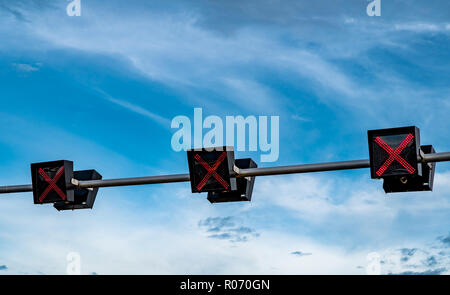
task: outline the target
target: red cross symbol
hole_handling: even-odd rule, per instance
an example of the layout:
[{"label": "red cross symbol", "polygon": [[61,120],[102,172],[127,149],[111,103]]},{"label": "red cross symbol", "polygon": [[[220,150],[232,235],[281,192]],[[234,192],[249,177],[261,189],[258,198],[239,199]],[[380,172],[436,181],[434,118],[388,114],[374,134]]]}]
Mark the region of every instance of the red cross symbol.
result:
[{"label": "red cross symbol", "polygon": [[49,184],[42,194],[40,195],[39,200],[41,202],[45,199],[48,194],[52,189],[64,200],[66,199],[66,195],[65,194],[56,184],[56,183],[63,174],[64,172],[64,166],[62,166],[57,172],[53,179],[52,179],[44,172],[42,168],[39,169],[38,172],[44,179]]},{"label": "red cross symbol", "polygon": [[223,152],[212,167],[197,154],[194,157],[208,172],[202,180],[196,187],[199,192],[203,187],[204,187],[211,176],[215,178],[225,189],[228,189],[229,185],[216,171],[219,166],[226,157],[226,152]]},{"label": "red cross symbol", "polygon": [[375,137],[374,141],[389,154],[389,157],[376,173],[380,177],[388,168],[391,164],[395,161],[399,162],[409,173],[414,174],[415,170],[407,161],[400,156],[401,153],[412,140],[415,137],[411,134],[408,134],[406,138],[402,142],[395,150],[393,149],[385,142],[379,137]]}]

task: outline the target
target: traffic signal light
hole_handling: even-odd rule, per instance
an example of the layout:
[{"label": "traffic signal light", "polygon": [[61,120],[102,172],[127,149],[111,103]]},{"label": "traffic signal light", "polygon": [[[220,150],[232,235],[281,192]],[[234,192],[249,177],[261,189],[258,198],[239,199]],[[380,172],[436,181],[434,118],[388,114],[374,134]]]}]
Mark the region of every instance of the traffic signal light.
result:
[{"label": "traffic signal light", "polygon": [[[426,163],[422,164],[422,176],[396,177],[390,177],[384,179],[383,189],[384,189],[386,193],[401,192],[424,191],[432,191],[433,187],[435,170],[436,163],[432,162],[433,163]],[[430,145],[421,146],[420,150],[425,154],[430,154],[435,152],[434,148]]]},{"label": "traffic signal light", "polygon": [[418,161],[418,157],[420,148],[420,131],[416,126],[409,127],[393,128],[388,129],[372,130],[368,131],[369,150],[370,160],[371,178],[376,179],[381,178],[386,179],[391,177],[395,177],[399,178],[404,177],[422,176],[422,164]]},{"label": "traffic signal light", "polygon": [[[54,207],[59,211],[64,210],[89,209],[92,209],[99,188],[85,189],[76,188],[74,191],[74,202],[66,201],[61,201],[54,203]],[[74,179],[84,181],[87,180],[101,180],[102,176],[95,170],[85,170],[81,171],[74,171]]]},{"label": "traffic signal light", "polygon": [[[251,199],[255,178],[254,176],[250,177],[236,178],[237,184],[237,190],[225,192],[221,191],[209,191],[207,199],[212,203],[226,202],[247,201],[251,201]],[[235,164],[239,169],[257,168],[257,164],[250,158],[244,159],[236,159]]]},{"label": "traffic signal light", "polygon": [[68,201],[70,202],[74,200],[74,194],[73,190],[69,190],[73,176],[73,162],[71,161],[62,160],[60,161],[44,162],[31,164],[32,183],[34,204],[54,203],[58,201]]},{"label": "traffic signal light", "polygon": [[192,149],[187,151],[190,179],[192,192],[195,193],[215,191],[234,191],[237,189],[236,178],[231,176],[233,172],[234,160],[234,151],[233,147],[220,147],[218,148],[213,148]]}]

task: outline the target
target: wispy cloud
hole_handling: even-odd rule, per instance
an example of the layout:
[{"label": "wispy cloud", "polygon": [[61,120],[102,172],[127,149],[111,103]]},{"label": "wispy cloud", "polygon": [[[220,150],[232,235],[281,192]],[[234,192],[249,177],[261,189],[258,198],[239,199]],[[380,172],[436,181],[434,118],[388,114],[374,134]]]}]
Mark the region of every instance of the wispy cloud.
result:
[{"label": "wispy cloud", "polygon": [[311,122],[312,120],[308,118],[301,116],[297,114],[293,115],[291,117],[292,120],[304,122]]},{"label": "wispy cloud", "polygon": [[234,104],[244,108],[249,109],[256,111],[265,111],[270,110],[273,112],[280,111],[279,108],[280,108],[276,102],[276,98],[282,97],[271,89],[255,81],[235,78],[223,78],[223,83],[226,89],[228,89],[228,97],[234,98]]},{"label": "wispy cloud", "polygon": [[167,129],[170,129],[170,124],[172,122],[168,119],[154,112],[152,112],[138,105],[129,102],[124,100],[118,99],[113,97],[101,90],[97,90],[102,96],[105,99],[110,102],[123,108],[128,111],[144,116],[154,121],[163,127]]},{"label": "wispy cloud", "polygon": [[14,67],[17,71],[27,73],[39,71],[40,64],[33,65],[29,64],[21,63],[14,63],[13,65]]},{"label": "wispy cloud", "polygon": [[[28,27],[36,37],[46,41],[54,46],[104,54],[119,55],[129,60],[140,71],[149,78],[166,84],[184,91],[191,101],[199,101],[197,95],[187,95],[186,88],[199,91],[207,91],[223,99],[230,101],[248,109],[265,106],[270,109],[280,107],[280,95],[269,86],[259,82],[258,75],[248,69],[248,65],[263,68],[280,73],[292,73],[293,82],[305,81],[314,83],[320,87],[310,87],[319,94],[327,91],[354,99],[358,96],[359,91],[356,83],[337,66],[325,58],[307,49],[289,45],[282,41],[285,34],[274,32],[271,38],[257,29],[243,28],[231,36],[222,36],[214,33],[198,24],[203,16],[193,13],[179,14],[175,17],[165,15],[148,13],[144,16],[136,15],[124,15],[119,24],[111,20],[117,17],[106,14],[94,21],[88,20],[83,23],[83,30],[74,30],[70,22],[61,21],[56,28],[50,20],[56,17],[52,11],[43,11],[47,18],[34,18]],[[151,27],[153,32],[149,35],[138,28]],[[217,100],[206,101],[201,102],[212,104]],[[87,29],[89,34],[84,34]]]},{"label": "wispy cloud", "polygon": [[394,29],[400,31],[408,31],[420,33],[427,32],[445,32],[449,31],[450,26],[449,24],[429,23],[417,22],[415,23],[403,23],[395,24]]},{"label": "wispy cloud", "polygon": [[[305,0],[297,9],[308,7],[314,11],[314,17],[290,18],[291,27],[270,27],[270,34],[256,25],[248,25],[242,18],[231,34],[217,34],[218,24],[203,21],[210,18],[186,4],[186,12],[175,11],[171,14],[162,14],[144,10],[137,12],[131,9],[122,14],[120,23],[116,21],[116,16],[101,8],[94,9],[81,20],[80,28],[75,28],[69,18],[63,19],[52,9],[43,9],[38,17],[30,16],[29,33],[50,47],[81,50],[86,52],[116,56],[129,60],[134,67],[149,79],[163,83],[183,93],[183,102],[231,110],[237,105],[248,110],[262,110],[266,104],[268,109],[290,112],[284,104],[284,96],[272,86],[262,82],[262,78],[270,73],[284,77],[289,85],[299,85],[311,92],[322,102],[345,106],[349,111],[379,120],[392,120],[390,113],[382,111],[382,105],[387,102],[394,107],[406,109],[404,113],[417,112],[415,106],[437,93],[437,89],[413,83],[389,68],[380,68],[372,58],[372,51],[379,48],[410,49],[404,41],[401,32],[405,30],[439,30],[447,28],[448,23],[436,24],[431,22],[409,23],[404,22],[379,24],[364,18],[357,18],[358,26],[353,30],[340,31],[343,18],[335,17],[336,11],[348,6],[335,4],[325,12],[316,11]],[[115,98],[114,103],[161,121],[154,113],[132,103]],[[360,74],[350,71],[342,64],[350,64],[356,69],[363,70]],[[270,2],[261,8],[253,2],[263,13],[269,13]],[[395,119],[404,119],[406,115],[395,113]],[[294,22],[311,23],[303,28]],[[96,17],[96,11],[102,11],[101,17]],[[141,28],[152,28],[150,34]],[[318,33],[322,28],[329,33]],[[399,31],[393,35],[392,30]],[[349,38],[355,41],[349,43]]]}]

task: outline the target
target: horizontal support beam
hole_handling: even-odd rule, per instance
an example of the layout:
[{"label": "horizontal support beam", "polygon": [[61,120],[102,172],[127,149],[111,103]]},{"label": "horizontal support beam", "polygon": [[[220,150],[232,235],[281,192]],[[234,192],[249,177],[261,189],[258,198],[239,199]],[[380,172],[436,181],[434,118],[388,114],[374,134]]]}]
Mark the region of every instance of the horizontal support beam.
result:
[{"label": "horizontal support beam", "polygon": [[[308,164],[271,167],[254,168],[244,169],[239,169],[239,174],[236,174],[236,177],[262,176],[301,173],[318,172],[355,169],[370,168],[370,164],[369,160],[354,160],[348,161]],[[190,178],[189,174],[176,174],[174,175],[168,175],[128,178],[98,180],[82,181],[78,181],[77,188],[98,188],[105,187],[128,186],[154,184],[162,183],[189,182]],[[450,161],[450,151],[443,153],[428,154],[418,157],[418,161],[425,163],[436,162]],[[27,192],[32,192],[32,185],[16,185],[14,186],[0,186],[0,194]]]},{"label": "horizontal support beam", "polygon": [[423,157],[423,159],[418,160],[425,163],[434,162],[439,162],[450,161],[450,152],[445,152],[441,153],[425,154]]},{"label": "horizontal support beam", "polygon": [[[367,168],[371,166],[368,160],[358,160],[356,161],[336,162],[326,163],[285,166],[260,168],[240,169],[236,177],[260,176],[271,175],[276,175],[296,173],[317,172],[322,171],[341,170],[350,169]],[[180,174],[176,175],[168,175],[133,178],[128,178],[104,180],[80,181],[78,187],[81,188],[94,188],[101,187],[126,186],[152,184],[178,182],[187,182],[191,180],[189,174]]]},{"label": "horizontal support beam", "polygon": [[355,160],[353,161],[331,162],[327,163],[305,164],[299,165],[295,165],[272,167],[254,168],[244,169],[240,169],[238,177],[259,176],[278,175],[299,173],[318,172],[354,169],[369,168],[370,164],[369,160]]},{"label": "horizontal support beam", "polygon": [[30,185],[22,185],[4,186],[0,186],[0,194],[13,193],[30,192],[34,191],[33,190],[31,183]]},{"label": "horizontal support beam", "polygon": [[127,178],[115,179],[101,180],[79,181],[78,188],[95,188],[104,187],[127,186],[142,185],[163,183],[186,182],[190,181],[190,177],[189,174],[179,174],[175,175],[171,175],[151,176],[147,177]]}]

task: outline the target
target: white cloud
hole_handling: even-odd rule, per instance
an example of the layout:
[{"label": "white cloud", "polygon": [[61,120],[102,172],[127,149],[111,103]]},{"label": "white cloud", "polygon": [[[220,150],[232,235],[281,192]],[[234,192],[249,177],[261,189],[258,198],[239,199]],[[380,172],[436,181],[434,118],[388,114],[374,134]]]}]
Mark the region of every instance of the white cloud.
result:
[{"label": "white cloud", "polygon": [[38,64],[34,65],[21,63],[14,63],[13,65],[17,71],[22,72],[28,73],[33,72],[39,71],[39,69],[40,69]]},{"label": "white cloud", "polygon": [[[244,28],[230,36],[223,36],[207,30],[197,24],[198,16],[194,14],[186,14],[167,15],[147,13],[143,15],[123,15],[118,23],[115,15],[104,13],[100,16],[88,15],[80,25],[76,26],[69,19],[56,19],[54,12],[46,10],[37,15],[29,15],[30,23],[26,25],[32,35],[55,46],[125,57],[139,70],[151,79],[159,81],[181,90],[186,96],[189,92],[186,88],[204,89],[223,96],[232,101],[240,101],[242,106],[248,109],[264,105],[268,108],[280,106],[280,96],[269,87],[261,85],[251,71],[244,69],[251,65],[269,68],[279,72],[289,71],[295,75],[298,81],[310,81],[320,86],[318,92],[328,91],[355,99],[358,93],[356,84],[337,67],[320,56],[304,49],[298,50],[291,46],[283,45],[282,36],[275,33],[270,36],[256,29]],[[199,98],[189,97],[195,102]],[[56,21],[59,26],[53,26]]]},{"label": "white cloud", "polygon": [[349,24],[354,24],[356,22],[355,18],[348,17],[344,19],[344,23]]},{"label": "white cloud", "polygon": [[444,246],[439,242],[436,241],[427,245],[420,245],[413,248],[403,248],[397,247],[384,250],[380,253],[381,259],[381,266],[382,274],[423,274],[425,275],[450,274],[450,252],[449,248]]},{"label": "white cloud", "polygon": [[248,109],[257,110],[271,110],[271,112],[276,111],[276,104],[273,103],[272,99],[275,97],[280,97],[279,95],[275,94],[275,92],[269,88],[255,81],[249,80],[240,79],[231,77],[232,78],[223,78],[223,84],[227,87],[224,89],[228,89],[228,96],[234,100],[234,104],[244,107]]},{"label": "white cloud", "polygon": [[[137,212],[119,199],[124,196],[109,193],[108,200],[100,198],[95,210],[58,212],[50,206],[34,206],[29,198],[12,198],[3,200],[0,204],[0,220],[2,225],[0,261],[8,266],[7,273],[26,273],[64,274],[67,265],[66,258],[68,252],[75,251],[80,253],[82,273],[118,274],[296,274],[359,273],[354,264],[362,263],[365,253],[347,253],[337,247],[323,246],[305,237],[291,236],[270,231],[263,231],[260,237],[244,243],[232,244],[225,240],[207,238],[196,223],[215,211],[203,200],[187,206],[166,208],[171,214],[165,217],[156,217],[159,222],[155,222],[155,213],[150,207]],[[302,260],[292,259],[292,253],[296,244],[306,251],[314,255],[304,256]],[[17,209],[20,208],[21,218],[17,218]]]},{"label": "white cloud", "polygon": [[[348,106],[352,112],[362,113],[379,121],[393,121],[392,114],[380,111],[383,101],[404,109],[402,114],[395,113],[395,120],[406,118],[415,106],[411,101],[422,101],[437,91],[413,85],[402,76],[388,68],[378,67],[366,51],[381,45],[389,47],[406,44],[395,36],[389,35],[392,30],[392,25],[380,26],[376,36],[372,36],[373,27],[365,25],[359,28],[357,41],[349,46],[347,38],[341,39],[338,35],[330,41],[328,36],[316,36],[320,50],[310,50],[304,45],[310,36],[298,35],[289,31],[289,35],[297,42],[284,42],[286,32],[273,30],[269,33],[257,27],[245,26],[228,35],[219,34],[200,25],[201,16],[195,13],[156,14],[146,11],[139,14],[123,14],[119,20],[107,11],[93,10],[94,15],[85,15],[77,26],[68,18],[59,19],[53,10],[44,10],[38,15],[29,15],[30,22],[25,25],[32,36],[43,41],[46,46],[58,48],[67,48],[121,57],[129,60],[135,68],[150,79],[163,83],[179,91],[184,103],[195,105],[201,104],[206,108],[215,108],[219,111],[224,111],[224,100],[230,102],[229,110],[237,106],[248,111],[275,110],[281,114],[287,112],[286,99],[269,86],[260,82],[258,75],[252,68],[265,69],[276,75],[287,75],[292,85],[299,85],[313,92],[321,102]],[[371,70],[376,79],[369,82],[360,82],[356,76],[345,72],[336,60],[346,61],[348,58],[360,62],[360,66]],[[433,29],[434,25],[418,24],[398,24],[396,29]]]},{"label": "white cloud", "polygon": [[[380,241],[389,241],[393,244],[403,240],[415,242],[429,237],[429,227],[446,231],[447,222],[442,223],[442,219],[450,209],[450,186],[450,173],[437,173],[434,192],[425,192],[385,194],[382,187],[382,181],[370,180],[366,174],[361,178],[356,177],[350,178],[331,176],[327,173],[315,175],[297,175],[284,177],[280,176],[269,178],[260,177],[256,181],[251,210],[278,212],[275,216],[282,215],[292,223],[298,223],[298,227],[290,227],[289,230],[302,233],[302,228],[317,234],[327,232],[327,238],[344,247],[352,247],[369,250],[378,247]],[[427,222],[414,222],[414,226],[407,220],[426,220]],[[414,234],[406,234],[405,228],[411,230]]]},{"label": "white cloud", "polygon": [[418,23],[405,23],[395,24],[394,28],[396,29],[394,30],[405,31],[410,31],[418,33],[427,32],[444,32],[448,29],[447,28],[444,24],[426,23],[420,22]]},{"label": "white cloud", "polygon": [[308,118],[295,114],[296,115],[292,115],[291,118],[292,120],[306,122],[311,122],[312,120]]},{"label": "white cloud", "polygon": [[[50,206],[33,205],[31,199],[18,196],[4,199],[0,203],[0,246],[0,263],[8,266],[8,273],[28,272],[57,274],[65,272],[67,252],[74,251],[81,253],[83,273],[116,274],[354,274],[365,274],[367,253],[377,251],[383,255],[396,247],[397,243],[370,246],[363,242],[359,246],[349,249],[339,242],[333,243],[301,231],[279,230],[280,221],[274,220],[267,223],[263,209],[282,210],[276,215],[285,220],[293,212],[301,220],[307,220],[312,225],[327,228],[328,236],[343,224],[347,233],[341,237],[346,240],[350,234],[355,241],[362,241],[361,231],[376,240],[380,239],[389,240],[396,232],[390,232],[385,236],[376,231],[383,231],[390,227],[394,217],[402,211],[413,212],[418,208],[426,211],[439,206],[450,207],[448,203],[443,203],[442,193],[449,192],[444,186],[438,194],[425,200],[418,200],[413,197],[394,199],[387,198],[379,191],[361,190],[367,184],[363,181],[353,183],[352,189],[338,189],[337,182],[343,186],[348,179],[332,179],[322,176],[305,176],[301,175],[279,179],[258,179],[253,204],[222,204],[211,206],[203,195],[199,198],[190,196],[187,188],[172,189],[152,187],[151,193],[144,197],[150,201],[132,202],[129,193],[123,194],[119,188],[112,190],[100,190],[94,210],[58,212]],[[219,224],[219,233],[225,233],[247,228],[258,235],[239,243],[230,243],[228,239],[213,238],[208,230],[213,228]],[[437,183],[447,182],[450,174],[444,176],[437,174]],[[311,253],[296,260],[291,253]],[[232,224],[225,222],[230,214],[237,217]],[[424,209],[421,205],[427,202],[433,203]],[[16,218],[19,209],[21,218]],[[392,267],[388,271],[398,271]],[[255,220],[260,213],[264,215]],[[259,218],[266,220],[261,224]]]},{"label": "white cloud", "polygon": [[[71,18],[61,18],[54,10],[44,9],[38,14],[23,12],[29,23],[7,23],[8,27],[14,26],[23,31],[27,28],[26,35],[33,36],[41,46],[53,48],[66,48],[116,56],[129,60],[136,69],[149,78],[166,84],[178,90],[184,103],[212,108],[220,112],[228,105],[231,110],[237,105],[247,111],[270,109],[281,113],[288,112],[285,98],[270,86],[260,82],[257,69],[264,69],[276,75],[289,76],[288,84],[298,85],[314,93],[320,102],[343,105],[353,112],[368,117],[381,124],[395,120],[408,120],[411,112],[418,113],[419,119],[426,120],[425,112],[417,112],[415,101],[421,103],[435,96],[439,97],[441,90],[412,83],[390,68],[381,67],[368,53],[373,48],[385,47],[395,50],[410,50],[402,38],[401,30],[431,30],[444,28],[446,24],[422,23],[375,24],[363,21],[354,31],[346,31],[349,35],[311,34],[310,29],[300,30],[296,29],[278,30],[272,28],[268,31],[257,26],[242,26],[228,34],[219,34],[201,24],[203,16],[196,11],[165,13],[152,13],[147,10],[138,12],[130,11],[122,14],[120,20],[107,9],[93,9],[74,24]],[[368,71],[367,77],[376,77],[370,81],[361,81],[359,76],[346,72],[339,63],[353,60],[357,66]],[[403,110],[400,114],[381,111],[383,101]],[[314,49],[307,48],[310,43],[316,44]],[[429,108],[435,108],[434,104],[424,104]],[[142,109],[133,107],[137,112],[144,113]],[[334,24],[334,18],[326,20]],[[400,33],[393,34],[393,29]],[[232,103],[223,104],[224,100]],[[342,17],[337,20],[342,23]]]},{"label": "white cloud", "polygon": [[[257,193],[261,202],[265,202],[267,206],[275,205],[287,210],[295,213],[299,218],[307,220],[310,222],[320,223],[329,218],[334,218],[338,216],[341,218],[347,217],[360,218],[369,214],[378,216],[381,218],[393,218],[395,215],[390,206],[386,206],[387,202],[383,194],[380,190],[375,190],[368,187],[361,180],[357,181],[332,177],[304,175],[297,175],[284,178],[278,178],[258,180]],[[343,191],[336,189],[339,185],[347,181],[353,184]],[[272,197],[275,193],[277,197]]]},{"label": "white cloud", "polygon": [[[363,178],[347,178],[331,177],[323,175],[297,175],[285,177],[259,179],[256,189],[259,199],[270,206],[275,205],[297,213],[302,218],[312,221],[320,222],[327,218],[337,216],[352,218],[367,218],[371,216],[375,216],[380,219],[391,219],[401,212],[406,212],[413,214],[428,212],[438,209],[450,209],[450,200],[448,196],[450,192],[450,172],[436,174],[435,179],[434,192],[399,193],[393,194],[385,194],[382,188],[382,181],[370,180]],[[273,195],[277,195],[276,199]]]},{"label": "white cloud", "polygon": [[115,98],[100,90],[97,90],[106,100],[123,108],[134,113],[144,116],[156,122],[165,128],[170,129],[170,120],[159,115],[153,112],[151,112],[147,110],[142,107],[124,100],[122,100]]}]

